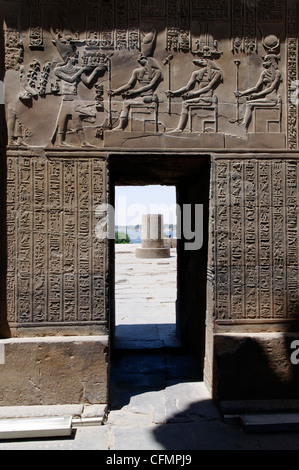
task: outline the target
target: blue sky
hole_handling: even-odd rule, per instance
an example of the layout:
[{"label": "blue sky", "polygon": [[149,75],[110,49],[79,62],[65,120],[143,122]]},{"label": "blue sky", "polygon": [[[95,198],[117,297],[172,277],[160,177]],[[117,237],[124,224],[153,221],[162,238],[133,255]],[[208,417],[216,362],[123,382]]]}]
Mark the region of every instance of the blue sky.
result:
[{"label": "blue sky", "polygon": [[144,186],[140,187],[128,186],[124,187],[120,186],[115,186],[115,199],[116,217],[115,224],[120,226],[127,225],[134,225],[141,224],[142,220],[142,214],[159,213],[163,214],[164,218],[164,223],[169,224],[175,224],[176,222],[175,212],[176,200],[176,192],[175,187],[161,186],[156,186]]}]

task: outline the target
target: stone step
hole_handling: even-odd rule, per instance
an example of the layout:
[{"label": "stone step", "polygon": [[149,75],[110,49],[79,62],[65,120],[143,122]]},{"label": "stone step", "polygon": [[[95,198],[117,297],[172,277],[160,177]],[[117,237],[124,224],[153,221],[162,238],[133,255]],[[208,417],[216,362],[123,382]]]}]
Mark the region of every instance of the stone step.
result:
[{"label": "stone step", "polygon": [[240,418],[242,426],[245,432],[278,432],[299,431],[299,413],[267,413],[265,414],[249,414],[241,415]]},{"label": "stone step", "polygon": [[66,416],[62,417],[35,418],[21,418],[2,420],[0,422],[0,440],[4,440],[33,438],[70,436],[72,432],[72,416]]}]

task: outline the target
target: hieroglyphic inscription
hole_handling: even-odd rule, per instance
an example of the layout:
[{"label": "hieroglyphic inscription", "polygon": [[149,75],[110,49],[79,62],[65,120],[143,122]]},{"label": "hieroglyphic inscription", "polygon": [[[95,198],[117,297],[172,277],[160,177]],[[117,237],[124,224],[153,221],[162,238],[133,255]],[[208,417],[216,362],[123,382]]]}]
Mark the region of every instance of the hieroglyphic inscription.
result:
[{"label": "hieroglyphic inscription", "polygon": [[290,162],[286,168],[286,208],[287,228],[286,232],[287,246],[287,313],[290,318],[298,316],[298,267],[298,204],[297,200],[298,196],[298,179],[297,162]]},{"label": "hieroglyphic inscription", "polygon": [[[256,318],[256,312],[259,306],[259,298],[257,289],[258,271],[258,259],[259,255],[258,248],[259,243],[257,229],[256,229],[258,217],[258,210],[257,193],[258,195],[257,170],[256,165],[252,162],[247,162],[243,165],[243,178],[242,185],[244,185],[244,179],[245,181],[243,201],[245,199],[243,218],[243,227],[246,220],[246,230],[244,230],[244,243],[243,247],[244,253],[244,264],[246,267],[246,279],[244,271],[245,293],[245,305],[244,318]],[[244,245],[246,248],[244,251]]]},{"label": "hieroglyphic inscription", "polygon": [[271,216],[270,212],[271,208],[270,200],[271,182],[271,166],[270,162],[265,162],[261,161],[258,166],[259,196],[259,216],[257,220],[257,227],[259,235],[258,243],[259,245],[259,271],[258,278],[260,305],[260,318],[270,318],[272,314],[272,309],[271,300],[273,303],[273,294],[269,295],[272,289],[273,279],[272,280],[271,245],[271,241],[270,222]]},{"label": "hieroglyphic inscription", "polygon": [[243,2],[240,0],[232,0],[232,52],[235,53],[244,52],[243,33]]},{"label": "hieroglyphic inscription", "polygon": [[86,0],[26,0],[26,4],[30,6],[31,5],[35,6],[37,3],[41,6],[51,5],[60,5],[79,6],[85,6],[86,4]]},{"label": "hieroglyphic inscription", "polygon": [[298,223],[297,206],[298,174],[297,163],[285,160],[268,160],[222,161],[218,160],[215,166],[216,183],[215,187],[216,207],[215,219],[216,241],[215,249],[216,279],[216,317],[218,321],[254,321],[265,322],[279,320],[286,320],[294,318],[298,307],[298,284],[299,280],[298,263]]},{"label": "hieroglyphic inscription", "polygon": [[285,22],[285,10],[286,4],[285,0],[266,0],[261,2],[259,0],[257,3],[257,21],[263,23],[267,22],[271,23],[278,22]]},{"label": "hieroglyphic inscription", "polygon": [[229,10],[230,6],[228,0],[211,0],[208,2],[203,2],[200,0],[191,0],[191,14],[193,19],[216,21],[229,21]]},{"label": "hieroglyphic inscription", "polygon": [[256,22],[256,4],[255,0],[247,2],[240,0],[232,0],[232,53],[238,53],[240,52],[249,54],[257,51]]},{"label": "hieroglyphic inscription", "polygon": [[[190,5],[189,0],[181,0],[178,4],[178,12],[177,10],[178,16],[176,21],[177,25],[177,28],[174,27],[168,31],[168,42],[170,38],[170,33],[172,33],[174,41],[173,49],[182,51],[187,52],[191,50],[191,42],[190,11]],[[171,22],[174,22],[174,17]],[[174,13],[174,9],[172,8],[172,9]]]},{"label": "hieroglyphic inscription", "polygon": [[232,53],[248,53],[257,52],[258,45],[257,40],[257,32],[258,28],[264,35],[263,28],[264,23],[280,23],[284,24],[286,15],[286,2],[279,0],[258,1],[254,0],[245,1],[241,0],[232,0],[231,13],[232,11]]},{"label": "hieroglyphic inscription", "polygon": [[30,29],[29,38],[30,48],[34,49],[35,48],[42,48],[43,46],[43,18],[42,9],[38,7],[32,7],[30,13]]},{"label": "hieroglyphic inscription", "polygon": [[292,100],[291,96],[298,79],[298,70],[297,59],[298,55],[297,32],[297,7],[296,4],[293,8],[289,8],[287,14],[287,81],[288,95],[287,99],[288,109],[287,123],[288,129],[287,135],[288,141],[288,148],[293,149],[297,149],[298,141],[298,133],[297,129],[298,123],[298,105],[296,101]]},{"label": "hieroglyphic inscription", "polygon": [[99,24],[98,11],[95,4],[94,6],[93,3],[88,11],[87,9],[86,16],[86,38],[89,45],[97,44],[98,43],[99,35]]},{"label": "hieroglyphic inscription", "polygon": [[178,50],[179,48],[179,6],[177,1],[170,0],[167,4],[167,28],[166,49],[170,51],[171,50]]},{"label": "hieroglyphic inscription", "polygon": [[48,161],[40,158],[10,157],[8,161],[8,177],[7,192],[9,261],[8,266],[8,316],[9,322],[29,325],[74,324],[105,322],[105,277],[106,255],[105,242],[97,239],[95,230],[97,222],[96,207],[105,202],[106,192],[105,178],[103,162],[96,159],[77,160],[52,158]]},{"label": "hieroglyphic inscription", "polygon": [[102,49],[112,49],[121,50],[126,49],[131,50],[140,48],[140,34],[139,30],[140,16],[139,10],[140,10],[139,0],[120,0],[116,2],[112,0],[108,0],[99,8],[98,4],[92,4],[86,15],[86,33],[87,43],[92,46],[98,46]]},{"label": "hieroglyphic inscription", "polygon": [[285,295],[286,291],[286,282],[284,265],[285,261],[283,256],[286,243],[284,224],[285,224],[285,203],[287,204],[285,197],[285,170],[282,162],[275,162],[272,166],[272,230],[273,252],[272,258],[273,274],[273,302],[274,318],[283,318],[286,301]]},{"label": "hieroglyphic inscription", "polygon": [[140,22],[139,13],[139,0],[130,0],[128,8],[128,23],[129,27],[128,36],[128,45],[129,49],[139,49],[140,47],[140,39],[139,26]]},{"label": "hieroglyphic inscription", "polygon": [[103,3],[101,9],[101,47],[104,49],[112,49],[114,46],[113,27],[114,29],[114,18],[113,3],[110,1]]},{"label": "hieroglyphic inscription", "polygon": [[216,276],[217,296],[216,300],[217,306],[217,318],[220,319],[230,318],[230,308],[229,297],[230,283],[228,275],[230,266],[228,241],[229,233],[229,210],[227,202],[229,197],[229,169],[227,165],[216,165],[215,173],[216,175],[216,213],[215,220],[216,242],[216,253],[215,257],[216,269]]},{"label": "hieroglyphic inscription", "polygon": [[6,200],[7,210],[7,285],[7,312],[8,322],[12,323],[16,321],[16,277],[17,271],[15,261],[16,263],[16,220],[18,204],[17,200],[18,196],[17,161],[13,158],[7,158],[7,196]]},{"label": "hieroglyphic inscription", "polygon": [[165,19],[165,2],[160,0],[143,0],[140,5],[141,9],[140,11],[140,15],[141,21],[144,20],[146,21],[157,20]]},{"label": "hieroglyphic inscription", "polygon": [[257,52],[257,48],[256,25],[256,11],[255,0],[250,1],[245,1],[244,4],[244,44],[246,53]]},{"label": "hieroglyphic inscription", "polygon": [[24,50],[22,41],[20,33],[16,29],[6,28],[4,32],[5,34],[5,66],[6,70],[13,69],[19,71],[20,65],[23,61],[24,57]]},{"label": "hieroglyphic inscription", "polygon": [[127,0],[121,0],[116,3],[116,49],[120,49],[119,50],[128,48],[128,32],[127,9]]},{"label": "hieroglyphic inscription", "polygon": [[243,196],[242,192],[243,168],[239,161],[232,164],[231,170],[232,174],[230,192],[231,190],[231,218],[230,222],[231,240],[231,270],[232,268],[231,277],[231,314],[232,318],[243,318],[243,304],[242,291],[241,287],[243,283],[243,272],[242,265],[244,264],[243,257],[243,240],[242,227],[243,223],[242,210],[242,202]]}]

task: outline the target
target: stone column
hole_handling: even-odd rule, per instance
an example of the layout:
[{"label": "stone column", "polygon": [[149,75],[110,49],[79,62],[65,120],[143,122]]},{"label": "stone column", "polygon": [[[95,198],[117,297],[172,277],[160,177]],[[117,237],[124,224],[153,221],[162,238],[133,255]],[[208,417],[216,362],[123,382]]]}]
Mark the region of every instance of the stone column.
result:
[{"label": "stone column", "polygon": [[136,248],[136,258],[166,258],[170,257],[170,249],[164,246],[163,241],[162,235],[163,225],[163,215],[159,214],[148,214],[142,216],[142,243],[141,248]]}]

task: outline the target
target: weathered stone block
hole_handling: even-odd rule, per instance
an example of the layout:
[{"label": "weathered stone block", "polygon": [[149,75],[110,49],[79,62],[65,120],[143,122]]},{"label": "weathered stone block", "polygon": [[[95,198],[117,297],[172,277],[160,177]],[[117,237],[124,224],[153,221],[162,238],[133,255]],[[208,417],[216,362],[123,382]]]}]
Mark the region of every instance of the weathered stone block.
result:
[{"label": "weathered stone block", "polygon": [[44,405],[67,404],[107,404],[107,348],[108,342],[106,336],[82,337],[57,337],[13,339],[1,340],[4,358],[0,367],[0,406]]},{"label": "weathered stone block", "polygon": [[299,387],[299,366],[292,364],[291,357],[292,351],[291,344],[294,339],[298,340],[298,334],[268,333],[237,334],[229,333],[227,334],[215,334],[214,339],[214,347],[216,398],[222,400],[260,400],[264,399],[271,400],[278,399],[282,397],[286,399],[298,399]]}]

